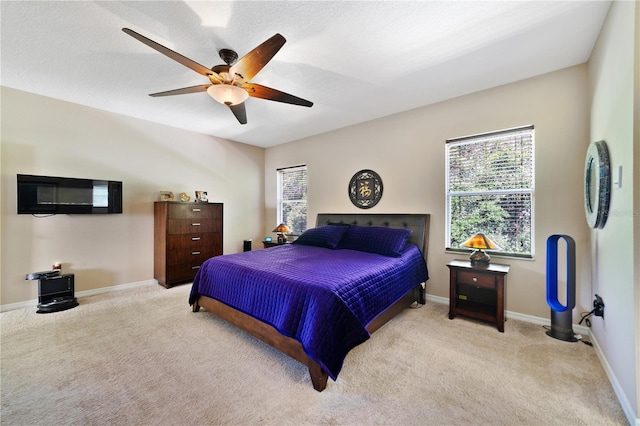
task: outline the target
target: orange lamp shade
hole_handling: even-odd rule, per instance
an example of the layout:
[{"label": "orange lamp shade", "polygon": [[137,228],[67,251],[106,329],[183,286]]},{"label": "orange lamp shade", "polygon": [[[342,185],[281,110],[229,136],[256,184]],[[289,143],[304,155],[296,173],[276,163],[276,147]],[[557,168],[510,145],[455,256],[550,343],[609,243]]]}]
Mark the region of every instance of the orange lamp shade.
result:
[{"label": "orange lamp shade", "polygon": [[289,233],[290,231],[290,229],[283,223],[279,224],[272,232],[279,233]]},{"label": "orange lamp shade", "polygon": [[281,223],[272,231],[278,234],[277,240],[278,244],[283,244],[287,242],[287,237],[283,234],[291,232],[290,231],[286,224],[282,223]]},{"label": "orange lamp shade", "polygon": [[461,246],[475,249],[470,256],[470,260],[472,264],[490,264],[490,256],[486,252],[482,251],[486,249],[495,250],[500,250],[500,247],[482,233],[478,233],[464,242]]},{"label": "orange lamp shade", "polygon": [[481,249],[500,250],[500,247],[495,243],[483,234],[482,233],[478,233],[461,244],[464,247],[477,249]]}]

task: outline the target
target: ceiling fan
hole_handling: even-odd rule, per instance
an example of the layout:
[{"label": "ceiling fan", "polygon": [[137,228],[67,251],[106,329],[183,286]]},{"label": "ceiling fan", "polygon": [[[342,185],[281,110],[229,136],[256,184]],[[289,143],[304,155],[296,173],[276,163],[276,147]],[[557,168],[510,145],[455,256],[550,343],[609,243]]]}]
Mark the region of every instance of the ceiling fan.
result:
[{"label": "ceiling fan", "polygon": [[246,111],[244,103],[248,96],[302,106],[310,107],[314,104],[309,101],[281,91],[254,83],[249,82],[272,58],[287,41],[282,35],[276,34],[239,59],[235,51],[228,49],[221,49],[218,54],[226,64],[214,66],[210,69],[128,28],[122,28],[125,33],[172,59],[206,77],[210,80],[210,84],[205,84],[150,94],[149,96],[155,97],[185,94],[205,91],[218,102],[227,105],[241,124],[247,124]]}]

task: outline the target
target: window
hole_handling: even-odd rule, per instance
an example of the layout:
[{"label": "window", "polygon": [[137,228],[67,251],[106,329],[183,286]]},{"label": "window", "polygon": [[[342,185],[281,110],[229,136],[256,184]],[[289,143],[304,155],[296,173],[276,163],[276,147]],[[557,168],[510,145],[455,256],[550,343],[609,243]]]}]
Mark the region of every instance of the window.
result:
[{"label": "window", "polygon": [[534,170],[533,160],[534,126],[519,128],[468,137],[446,140],[446,250],[464,250],[461,245],[464,241],[478,232],[482,232],[502,248],[496,254],[520,257],[533,257]]},{"label": "window", "polygon": [[281,169],[278,169],[278,202],[277,223],[285,223],[289,228],[292,235],[299,235],[307,229],[307,169],[305,165]]}]

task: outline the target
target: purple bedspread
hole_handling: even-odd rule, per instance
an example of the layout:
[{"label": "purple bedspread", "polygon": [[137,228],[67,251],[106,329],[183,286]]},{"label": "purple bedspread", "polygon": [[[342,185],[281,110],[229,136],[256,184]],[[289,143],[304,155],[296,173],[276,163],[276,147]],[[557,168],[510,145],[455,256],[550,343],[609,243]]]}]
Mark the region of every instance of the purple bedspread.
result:
[{"label": "purple bedspread", "polygon": [[224,303],[274,327],[282,334],[299,341],[310,358],[318,362],[334,381],[349,350],[368,339],[367,325],[379,314],[407,293],[412,288],[428,279],[426,264],[418,248],[408,243],[401,257],[396,258],[353,250],[335,250],[310,246],[288,244],[267,249],[214,257],[204,262],[194,280],[189,300],[192,305],[200,294]]}]

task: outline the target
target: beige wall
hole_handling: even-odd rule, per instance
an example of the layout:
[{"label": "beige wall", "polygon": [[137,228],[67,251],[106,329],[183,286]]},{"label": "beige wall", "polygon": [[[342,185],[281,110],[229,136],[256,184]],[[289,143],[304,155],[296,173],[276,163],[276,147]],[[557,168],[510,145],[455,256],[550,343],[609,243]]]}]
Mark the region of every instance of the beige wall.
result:
[{"label": "beige wall", "polygon": [[347,185],[353,174],[361,169],[371,169],[380,174],[384,187],[382,199],[369,213],[430,213],[432,218],[428,265],[431,278],[427,284],[427,293],[448,299],[448,275],[447,262],[462,255],[447,254],[444,249],[445,193],[445,139],[530,124],[535,125],[535,164],[536,168],[535,221],[535,260],[519,260],[493,257],[495,262],[511,264],[511,270],[508,276],[506,310],[549,319],[550,311],[546,301],[546,239],[553,234],[566,234],[574,238],[577,244],[578,270],[577,306],[573,314],[577,324],[579,312],[589,310],[592,299],[588,258],[589,229],[584,217],[582,180],[585,154],[588,143],[588,114],[586,92],[586,66],[582,65],[538,77],[309,138],[267,149],[265,163],[265,234],[276,224],[276,168],[306,163],[308,167],[308,219],[312,227],[318,212],[358,212],[347,197]]},{"label": "beige wall", "polygon": [[[593,276],[592,291],[602,297],[605,304],[605,320],[594,319],[592,329],[598,349],[602,352],[615,386],[631,423],[638,418],[640,407],[639,384],[640,360],[640,283],[637,270],[640,266],[637,242],[640,231],[640,188],[637,176],[640,168],[638,122],[639,111],[634,109],[634,95],[640,93],[639,81],[640,65],[638,30],[640,12],[637,3],[615,1],[612,5],[589,63],[590,141],[603,140],[607,143],[613,172],[622,167],[622,186],[611,190],[610,214],[604,229],[594,230],[590,233]],[[636,241],[632,238],[635,231]]]},{"label": "beige wall", "polygon": [[[0,304],[4,306],[37,299],[37,282],[25,281],[25,273],[48,270],[55,260],[63,263],[63,273],[75,273],[76,292],[153,280],[153,202],[157,200],[159,191],[188,192],[193,199],[195,190],[208,190],[210,202],[224,202],[224,253],[242,251],[243,239],[250,238],[259,243],[263,225],[264,149],[173,128],[2,87],[1,180],[1,281]],[[123,181],[124,210],[122,215],[60,215],[43,218],[16,214],[16,174],[30,174],[117,180]]]},{"label": "beige wall", "polygon": [[[25,273],[48,269],[55,260],[63,263],[64,272],[75,272],[77,292],[153,280],[153,204],[160,190],[184,191],[207,190],[211,200],[225,203],[225,253],[242,251],[242,239],[253,238],[255,249],[275,225],[276,168],[307,163],[309,174],[309,226],[319,212],[358,212],[347,197],[347,182],[356,171],[367,168],[377,171],[384,181],[384,197],[370,213],[430,213],[432,217],[428,294],[448,298],[448,271],[444,264],[457,256],[444,252],[444,141],[449,138],[530,124],[536,128],[535,260],[530,261],[494,257],[494,261],[512,265],[507,282],[507,311],[548,319],[549,311],[545,298],[545,242],[550,234],[563,233],[576,239],[578,260],[578,292],[574,323],[581,312],[590,310],[594,292],[600,293],[606,302],[606,320],[594,319],[594,337],[630,421],[638,416],[640,355],[640,288],[638,267],[640,256],[630,237],[640,238],[640,214],[638,96],[640,84],[637,39],[640,11],[635,2],[614,2],[589,65],[578,66],[265,150],[2,87],[0,169],[0,306],[35,301],[38,285],[24,280]],[[16,173],[111,179],[124,181],[124,214],[97,216],[62,215],[44,218],[16,214]],[[586,226],[582,202],[584,157],[589,142],[602,139],[608,142],[614,167],[623,166],[623,187],[612,192],[612,216],[603,230],[592,231]]]}]

